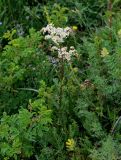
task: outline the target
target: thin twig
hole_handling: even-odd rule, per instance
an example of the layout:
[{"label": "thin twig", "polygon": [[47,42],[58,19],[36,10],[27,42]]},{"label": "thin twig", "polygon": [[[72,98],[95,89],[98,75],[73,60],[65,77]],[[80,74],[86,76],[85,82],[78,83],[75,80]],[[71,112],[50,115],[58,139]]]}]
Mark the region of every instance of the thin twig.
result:
[{"label": "thin twig", "polygon": [[39,93],[39,91],[35,89],[29,88],[16,88],[20,90],[21,90],[34,91],[34,92]]},{"label": "thin twig", "polygon": [[121,115],[115,123],[111,131],[111,135],[112,133],[113,135],[117,126],[121,120]]}]

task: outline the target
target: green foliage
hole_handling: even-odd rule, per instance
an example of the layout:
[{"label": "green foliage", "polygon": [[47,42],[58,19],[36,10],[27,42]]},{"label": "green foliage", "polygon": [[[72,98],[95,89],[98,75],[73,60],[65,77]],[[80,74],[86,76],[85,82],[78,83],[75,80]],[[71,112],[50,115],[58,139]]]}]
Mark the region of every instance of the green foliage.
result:
[{"label": "green foliage", "polygon": [[47,108],[42,104],[41,99],[39,99],[30,104],[29,109],[20,109],[18,114],[15,114],[10,116],[5,113],[4,113],[2,119],[1,117],[0,130],[0,145],[1,151],[0,149],[0,154],[3,158],[7,157],[8,159],[11,158],[18,159],[32,156],[34,152],[34,145],[36,148],[36,144],[38,140],[42,138],[44,134],[48,131],[48,124],[51,124],[52,119],[51,118],[51,110],[47,110]]},{"label": "green foliage", "polygon": [[[36,32],[34,31],[36,30],[32,29],[30,31],[30,35],[25,37],[20,37],[16,39],[12,39],[6,47],[5,47],[3,52],[0,58],[0,84],[1,90],[0,90],[2,97],[1,95],[0,104],[2,105],[1,109],[5,111],[10,112],[15,109],[16,111],[16,107],[22,105],[26,106],[28,102],[29,99],[35,94],[34,92],[30,90],[30,91],[26,93],[26,89],[24,88],[32,88],[36,89],[39,88],[39,83],[41,79],[46,80],[44,81],[49,81],[46,77],[48,73],[51,75],[51,71],[48,67],[52,64],[49,63],[48,59],[45,54],[43,49],[41,47],[41,42],[40,42],[42,38],[40,32]],[[7,101],[3,101],[5,97]],[[23,104],[23,99],[25,102],[25,104]],[[10,107],[12,104],[12,108]]]},{"label": "green foliage", "polygon": [[105,159],[110,160],[116,160],[121,158],[121,154],[120,147],[121,147],[119,143],[116,143],[109,135],[102,143],[101,147],[97,149],[95,149],[92,151],[91,158],[94,160],[104,160],[102,159],[107,160]]},{"label": "green foliage", "polygon": [[[15,0],[9,1],[1,0],[0,5],[1,17],[0,30],[1,43],[0,48],[0,159],[9,160],[23,160],[25,159],[42,160],[116,160],[121,159],[121,147],[120,143],[121,137],[120,117],[121,109],[121,67],[120,63],[121,59],[121,26],[120,1],[116,0],[111,1],[99,0],[76,1],[64,0],[41,1],[37,0],[27,1],[23,0],[19,2]],[[70,27],[72,30],[70,36],[66,37],[63,43],[54,44],[54,41],[48,40],[44,36],[48,35],[47,31],[43,36],[41,28],[46,25],[52,23],[57,27]],[[68,60],[58,56],[58,51],[61,47],[67,47],[67,53],[70,48],[75,48],[77,53]],[[54,45],[59,49],[53,52],[52,47]]]},{"label": "green foliage", "polygon": [[26,30],[30,29],[28,28],[30,27],[34,27],[38,29],[39,29],[42,24],[43,24],[44,20],[42,14],[41,4],[43,6],[44,1],[37,5],[37,1],[35,0],[29,1],[23,0],[19,1],[15,0],[8,1],[10,0],[1,0],[0,3],[0,11],[1,15],[0,16],[0,20],[2,23],[2,25],[0,27],[0,37],[2,37],[2,34],[8,30],[12,28],[16,29],[17,31],[18,36],[23,35],[25,34]]},{"label": "green foliage", "polygon": [[61,27],[66,26],[66,25],[68,21],[68,16],[67,11],[68,13],[68,8],[60,6],[60,5],[55,3],[53,7],[53,8],[48,7],[48,9],[45,5],[44,10],[44,12],[46,16],[47,21],[48,23],[52,23],[56,26],[60,26]]}]

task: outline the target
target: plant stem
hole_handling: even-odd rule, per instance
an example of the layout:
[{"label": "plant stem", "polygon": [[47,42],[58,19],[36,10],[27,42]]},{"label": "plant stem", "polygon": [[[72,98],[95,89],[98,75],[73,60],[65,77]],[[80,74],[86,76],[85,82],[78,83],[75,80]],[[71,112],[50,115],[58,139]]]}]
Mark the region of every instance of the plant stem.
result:
[{"label": "plant stem", "polygon": [[115,123],[111,131],[111,134],[114,134],[116,129],[118,125],[121,120],[121,115]]},{"label": "plant stem", "polygon": [[24,90],[29,91],[33,91],[37,93],[39,93],[39,91],[35,89],[29,88],[16,88],[19,90]]},{"label": "plant stem", "polygon": [[60,84],[61,82],[60,87],[60,97],[59,101],[60,109],[62,107],[62,103],[63,93],[63,86],[64,72],[64,61],[63,56],[60,60]]}]

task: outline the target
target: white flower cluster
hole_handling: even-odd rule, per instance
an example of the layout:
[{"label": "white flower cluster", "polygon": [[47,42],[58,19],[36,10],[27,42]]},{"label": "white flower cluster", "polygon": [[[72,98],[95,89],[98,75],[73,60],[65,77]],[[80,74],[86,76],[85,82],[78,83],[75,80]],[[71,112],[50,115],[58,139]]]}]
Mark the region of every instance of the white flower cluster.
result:
[{"label": "white flower cluster", "polygon": [[58,53],[58,58],[62,59],[61,58],[68,60],[66,61],[70,61],[71,60],[71,56],[74,55],[78,54],[77,53],[74,47],[72,46],[71,46],[69,51],[68,52],[67,47],[58,48],[55,46],[53,46],[51,50],[53,51],[57,51]]},{"label": "white flower cluster", "polygon": [[47,40],[51,39],[55,44],[55,46],[52,46],[51,51],[57,51],[58,53],[58,58],[60,59],[62,58],[68,61],[72,60],[71,59],[71,56],[74,55],[76,55],[77,54],[75,49],[72,45],[69,50],[69,52],[67,48],[68,47],[60,47],[60,43],[63,43],[65,39],[66,38],[72,33],[72,29],[70,27],[62,28],[59,27],[55,28],[53,24],[49,24],[45,27],[41,29],[43,30],[40,30],[44,33],[42,34],[45,34],[45,40]]},{"label": "white flower cluster", "polygon": [[59,43],[63,43],[65,38],[67,38],[70,34],[71,32],[72,34],[72,29],[70,27],[62,28],[59,27],[55,28],[53,24],[48,24],[46,27],[42,28],[42,31],[45,35],[46,33],[45,38],[46,40],[51,39],[55,44],[59,45]]}]

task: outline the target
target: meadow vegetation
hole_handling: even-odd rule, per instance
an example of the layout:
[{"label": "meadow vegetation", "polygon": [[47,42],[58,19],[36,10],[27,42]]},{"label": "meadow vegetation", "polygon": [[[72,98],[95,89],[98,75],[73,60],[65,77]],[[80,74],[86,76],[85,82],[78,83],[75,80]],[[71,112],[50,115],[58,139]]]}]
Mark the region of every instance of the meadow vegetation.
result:
[{"label": "meadow vegetation", "polygon": [[1,0],[0,3],[0,91],[0,159],[3,160],[121,160],[121,15],[120,11],[121,1],[119,0],[52,0],[30,0]]}]

